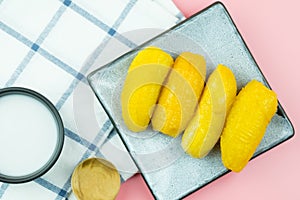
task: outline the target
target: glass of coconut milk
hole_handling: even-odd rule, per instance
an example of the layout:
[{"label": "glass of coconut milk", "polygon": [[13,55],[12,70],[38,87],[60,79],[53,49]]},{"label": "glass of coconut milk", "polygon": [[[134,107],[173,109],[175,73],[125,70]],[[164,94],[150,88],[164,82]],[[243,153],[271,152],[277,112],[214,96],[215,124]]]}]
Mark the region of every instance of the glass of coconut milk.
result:
[{"label": "glass of coconut milk", "polygon": [[30,181],[41,176],[49,170],[56,162],[61,152],[64,141],[64,131],[63,124],[58,112],[50,101],[40,94],[32,90],[18,87],[0,89],[0,181],[10,183],[22,183]]}]

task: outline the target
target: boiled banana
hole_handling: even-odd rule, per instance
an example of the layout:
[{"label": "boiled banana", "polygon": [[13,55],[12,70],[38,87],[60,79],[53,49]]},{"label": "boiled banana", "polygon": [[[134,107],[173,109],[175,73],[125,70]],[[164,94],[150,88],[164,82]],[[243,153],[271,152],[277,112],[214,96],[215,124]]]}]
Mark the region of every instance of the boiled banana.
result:
[{"label": "boiled banana", "polygon": [[223,65],[218,65],[218,66],[209,77],[203,92],[196,114],[188,125],[183,135],[181,144],[183,148],[187,153],[193,157],[197,158],[201,158],[207,155],[217,142],[222,132],[225,121],[226,115],[231,107],[236,95],[237,86],[236,81],[234,75],[230,69]]},{"label": "boiled banana", "polygon": [[124,84],[121,96],[122,112],[122,116],[125,123],[129,130],[136,132],[142,131],[146,129],[150,121],[154,107],[157,101],[162,85],[168,74],[173,64],[173,58],[167,53],[160,49],[156,47],[148,47],[147,49],[141,50],[133,60],[129,68]]},{"label": "boiled banana", "polygon": [[203,88],[206,74],[206,65],[204,57],[200,55],[188,52],[184,52],[179,55],[175,61],[174,65],[166,82],[163,88],[159,98],[158,103],[153,114],[152,121],[151,120],[153,129],[161,132],[167,135],[174,137],[178,136],[186,127],[188,123],[194,114]]},{"label": "boiled banana", "polygon": [[220,141],[222,161],[225,167],[233,171],[238,172],[244,168],[253,155],[257,147],[261,141],[268,125],[270,121],[277,109],[277,98],[275,93],[256,80],[252,80],[240,91],[236,98],[228,115],[223,132],[222,133]]}]

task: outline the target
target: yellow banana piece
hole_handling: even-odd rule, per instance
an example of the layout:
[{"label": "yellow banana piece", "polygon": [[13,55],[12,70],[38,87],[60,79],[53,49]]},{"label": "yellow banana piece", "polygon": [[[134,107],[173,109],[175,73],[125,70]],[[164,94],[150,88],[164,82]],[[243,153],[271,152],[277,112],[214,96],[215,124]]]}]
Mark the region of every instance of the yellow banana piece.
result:
[{"label": "yellow banana piece", "polygon": [[252,156],[263,137],[267,127],[270,121],[277,109],[277,98],[275,93],[256,80],[252,80],[238,94],[228,115],[221,137],[221,149],[222,161],[225,167],[233,171],[238,172],[244,168]]},{"label": "yellow banana piece", "polygon": [[162,85],[168,74],[173,64],[173,58],[168,54],[160,49],[156,47],[148,47],[147,49],[141,50],[133,60],[129,68],[124,84],[121,96],[122,111],[122,115],[124,122],[130,131],[139,132],[145,130],[149,124],[153,109],[157,101]]},{"label": "yellow banana piece", "polygon": [[226,115],[230,108],[235,98],[237,89],[236,82],[234,75],[230,69],[223,65],[218,65],[218,66],[209,77],[203,92],[197,111],[195,115],[188,125],[183,135],[181,144],[183,148],[187,153],[193,157],[197,158],[201,158],[207,155],[217,142],[222,132],[223,127],[225,122]]},{"label": "yellow banana piece", "polygon": [[188,123],[194,114],[200,96],[203,88],[206,74],[206,68],[205,59],[200,55],[195,54],[188,52],[184,52],[178,56],[171,71],[167,81],[163,88],[161,93],[151,121],[153,129],[161,132],[170,136],[175,137],[179,135],[186,127]]}]

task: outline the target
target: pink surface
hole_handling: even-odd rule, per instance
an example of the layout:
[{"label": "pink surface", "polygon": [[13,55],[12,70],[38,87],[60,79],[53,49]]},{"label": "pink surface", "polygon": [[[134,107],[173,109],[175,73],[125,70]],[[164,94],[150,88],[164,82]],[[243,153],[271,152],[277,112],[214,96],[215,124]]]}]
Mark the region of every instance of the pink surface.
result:
[{"label": "pink surface", "polygon": [[[233,200],[263,200],[267,199],[278,200],[286,199],[289,200],[300,200],[300,138],[298,130],[300,129],[300,94],[299,90],[300,82],[300,66],[298,61],[300,42],[300,27],[299,23],[300,15],[300,0],[277,1],[271,0],[246,0],[242,1],[230,0],[221,1],[225,4],[242,35],[268,81],[278,95],[279,100],[293,123],[295,130],[295,135],[293,138],[250,162],[244,170],[240,173],[230,173],[187,197],[186,199]],[[122,185],[118,200],[144,200],[153,199],[149,190],[140,175],[137,175],[132,178]],[[215,2],[211,0],[195,0],[191,1],[181,0],[173,0],[187,17]]]}]

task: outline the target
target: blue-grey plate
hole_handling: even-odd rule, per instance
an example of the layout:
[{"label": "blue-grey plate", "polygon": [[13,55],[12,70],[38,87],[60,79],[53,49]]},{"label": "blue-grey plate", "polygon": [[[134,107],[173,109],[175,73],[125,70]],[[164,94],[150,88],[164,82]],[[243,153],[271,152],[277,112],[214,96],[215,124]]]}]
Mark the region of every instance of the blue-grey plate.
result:
[{"label": "blue-grey plate", "polygon": [[[207,75],[215,68],[217,64],[221,63],[229,67],[235,75],[239,89],[252,79],[255,79],[270,87],[250,52],[226,9],[221,3],[217,2],[167,31],[106,65],[91,73],[88,78],[90,84],[96,95],[113,123],[123,142],[143,176],[153,195],[157,199],[180,199],[186,196],[213,181],[229,171],[222,164],[218,143],[209,155],[202,159],[194,159],[184,153],[180,146],[181,135],[175,139],[153,131],[150,128],[141,133],[134,133],[128,130],[123,121],[121,111],[120,96],[129,65],[139,50],[148,46],[156,46],[170,53],[175,57],[181,52],[186,51],[203,54],[207,62]],[[280,104],[279,104],[277,113],[273,118],[268,127],[265,135],[254,156],[261,154],[292,137],[294,133],[292,125]]]}]

